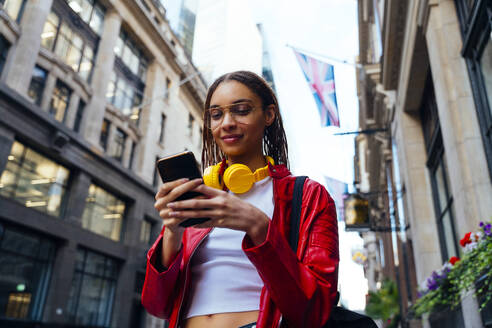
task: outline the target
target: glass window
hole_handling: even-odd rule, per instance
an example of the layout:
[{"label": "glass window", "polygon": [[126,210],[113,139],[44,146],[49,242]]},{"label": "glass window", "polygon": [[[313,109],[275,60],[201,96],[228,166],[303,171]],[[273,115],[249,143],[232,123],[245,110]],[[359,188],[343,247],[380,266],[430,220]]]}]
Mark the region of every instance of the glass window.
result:
[{"label": "glass window", "polygon": [[140,105],[142,104],[143,94],[143,88],[137,86],[126,78],[123,74],[118,74],[114,71],[111,76],[111,79],[106,93],[107,101],[111,103],[133,122],[137,125],[140,117]]},{"label": "glass window", "polygon": [[50,12],[48,16],[41,35],[41,45],[47,49],[52,50],[54,45],[55,39],[60,21],[59,17],[54,12]]},{"label": "glass window", "polygon": [[121,60],[123,64],[127,66],[131,72],[141,80],[141,82],[145,82],[147,66],[148,66],[147,60],[144,54],[130,37],[126,33],[122,31],[120,34],[115,47],[115,53]]},{"label": "glass window", "polygon": [[166,100],[169,99],[169,95],[171,84],[171,80],[168,78],[166,78],[166,82],[165,97]]},{"label": "glass window", "polygon": [[153,225],[152,222],[146,219],[144,219],[143,221],[142,219],[140,234],[140,240],[142,243],[149,244],[151,240],[151,237]]},{"label": "glass window", "polygon": [[[79,73],[83,79],[90,80],[91,75],[94,64],[94,49],[86,40],[69,25],[68,21],[62,21],[56,13],[51,12],[48,17],[43,30],[41,43],[43,47],[53,52],[59,57],[76,72],[80,72]],[[74,6],[79,6],[76,1]]]},{"label": "glass window", "polygon": [[191,137],[193,134],[194,118],[191,114],[189,114],[188,119],[188,132]]},{"label": "glass window", "polygon": [[78,106],[75,119],[73,130],[76,132],[79,132],[80,130],[80,126],[82,121],[84,109],[85,109],[85,105],[86,105],[84,101],[80,100]]},{"label": "glass window", "polygon": [[[159,176],[157,172],[156,165],[154,165],[153,180],[153,187],[157,187],[159,182],[158,178]],[[156,164],[157,162],[159,159],[159,158],[160,157],[156,156],[155,160]]]},{"label": "glass window", "polygon": [[9,47],[10,49],[10,44],[1,34],[0,36],[0,75],[2,72],[7,58]]},{"label": "glass window", "polygon": [[132,169],[133,167],[134,158],[136,149],[136,143],[134,142],[132,142],[130,157],[129,162],[129,169]]},{"label": "glass window", "polygon": [[115,241],[119,241],[121,236],[122,222],[125,210],[125,203],[114,195],[103,189],[93,184],[89,187],[89,193],[86,199],[86,205],[83,213],[82,222],[82,227],[96,233],[102,235]]},{"label": "glass window", "polygon": [[492,117],[492,58],[492,35],[485,48],[480,61],[481,71],[484,83],[489,105],[489,110]]},{"label": "glass window", "polygon": [[35,66],[32,78],[29,86],[28,93],[29,98],[31,98],[34,103],[41,106],[41,101],[47,77],[47,71],[38,66]]},{"label": "glass window", "polygon": [[5,1],[0,1],[1,2],[3,2],[3,8],[13,20],[20,22],[25,4],[26,0],[3,0]]},{"label": "glass window", "polygon": [[76,263],[76,268],[69,296],[67,308],[70,322],[77,325],[104,327],[109,327],[111,323],[111,318],[118,274],[118,263],[113,259],[85,249],[78,249]]},{"label": "glass window", "polygon": [[122,130],[118,129],[116,129],[116,131],[114,141],[115,146],[114,147],[114,152],[112,155],[112,157],[121,162],[123,158],[125,147],[126,140],[127,136]]},{"label": "glass window", "polygon": [[102,124],[100,136],[99,143],[105,151],[106,149],[107,151],[107,143],[109,132],[110,126],[110,122],[106,119],[104,119]]},{"label": "glass window", "polygon": [[96,2],[92,0],[66,0],[71,9],[80,16],[82,20],[90,26],[93,31],[100,35],[102,31],[102,27],[104,19],[104,9],[101,5]]},{"label": "glass window", "polygon": [[61,214],[62,203],[67,188],[69,176],[69,172],[66,168],[59,165],[20,143],[15,141],[12,146],[6,167],[0,179],[0,195],[14,199],[28,207],[59,217]]},{"label": "glass window", "polygon": [[64,122],[66,111],[68,107],[71,93],[72,92],[62,81],[57,81],[53,93],[51,101],[49,113],[54,116],[56,120],[60,122]]},{"label": "glass window", "polygon": [[15,319],[40,320],[45,300],[55,252],[55,245],[53,241],[35,234],[13,227],[0,223],[0,317]]}]

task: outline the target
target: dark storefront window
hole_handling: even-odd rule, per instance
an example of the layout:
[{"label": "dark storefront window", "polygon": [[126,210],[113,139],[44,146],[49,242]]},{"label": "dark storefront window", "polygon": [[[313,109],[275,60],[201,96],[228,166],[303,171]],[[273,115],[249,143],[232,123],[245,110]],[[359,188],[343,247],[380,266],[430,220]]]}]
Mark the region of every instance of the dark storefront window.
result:
[{"label": "dark storefront window", "polygon": [[29,98],[31,98],[36,105],[41,105],[42,97],[46,82],[47,76],[47,71],[38,66],[35,66],[34,69],[32,78],[29,86],[28,93]]},{"label": "dark storefront window", "polygon": [[2,4],[3,8],[12,19],[18,21],[16,22],[20,22],[23,13],[26,0],[0,0],[0,4]]},{"label": "dark storefront window", "polygon": [[117,161],[122,162],[123,157],[125,149],[125,145],[127,136],[121,129],[116,129],[116,132],[114,138],[114,144],[112,157],[116,159]]},{"label": "dark storefront window", "polygon": [[12,146],[6,167],[0,179],[0,195],[14,199],[24,205],[57,217],[61,216],[63,200],[66,192],[69,176],[69,171],[64,167],[52,161],[20,143],[15,141]]},{"label": "dark storefront window", "polygon": [[37,321],[41,319],[42,315],[52,269],[55,250],[55,244],[50,240],[42,237],[36,234],[5,225],[0,221],[0,317],[12,319],[33,320]]},{"label": "dark storefront window", "polygon": [[2,72],[5,64],[10,46],[10,44],[1,34],[0,37],[0,76]]},{"label": "dark storefront window", "polygon": [[71,94],[71,89],[62,82],[57,80],[53,93],[50,105],[49,113],[54,116],[55,119],[60,122],[64,122]]},{"label": "dark storefront window", "polygon": [[118,265],[115,260],[91,251],[83,249],[77,250],[76,267],[67,307],[69,315],[69,321],[74,324],[79,325],[95,327],[109,327],[111,323],[111,319],[118,274]]},{"label": "dark storefront window", "polygon": [[488,163],[490,176],[492,181],[492,38],[491,34],[492,30],[492,2],[488,0],[455,0],[457,10],[460,23],[463,41],[463,45],[462,54],[467,64],[469,75],[479,123]]},{"label": "dark storefront window", "polygon": [[119,241],[121,237],[122,223],[125,211],[125,203],[114,195],[103,189],[93,184],[89,187],[89,193],[87,197],[82,219],[82,227],[96,233],[111,239],[115,241]]},{"label": "dark storefront window", "polygon": [[422,124],[427,152],[427,166],[430,172],[435,212],[440,243],[441,253],[444,262],[452,256],[458,256],[458,250],[454,219],[453,198],[449,181],[449,174],[445,157],[445,151],[442,138],[434,90],[431,77],[429,73],[420,110]]}]

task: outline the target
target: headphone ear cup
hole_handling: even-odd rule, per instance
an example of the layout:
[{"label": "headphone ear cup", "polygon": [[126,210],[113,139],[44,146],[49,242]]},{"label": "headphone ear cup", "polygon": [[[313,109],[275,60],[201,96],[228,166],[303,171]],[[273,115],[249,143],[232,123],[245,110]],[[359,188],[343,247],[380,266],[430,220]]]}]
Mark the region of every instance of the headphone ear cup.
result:
[{"label": "headphone ear cup", "polygon": [[215,165],[207,167],[204,172],[203,177],[204,184],[210,187],[218,189],[223,189],[223,181],[221,181],[219,173],[221,164],[220,163]]},{"label": "headphone ear cup", "polygon": [[232,192],[238,194],[244,193],[248,191],[252,186],[255,182],[255,176],[251,171],[248,166],[241,164],[233,164],[225,170],[223,177],[224,182],[228,189]]}]

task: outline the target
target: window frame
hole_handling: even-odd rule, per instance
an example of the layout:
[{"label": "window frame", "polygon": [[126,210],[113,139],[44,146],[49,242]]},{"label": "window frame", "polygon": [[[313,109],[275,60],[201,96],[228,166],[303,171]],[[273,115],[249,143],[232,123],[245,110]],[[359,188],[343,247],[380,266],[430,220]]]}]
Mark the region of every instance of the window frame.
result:
[{"label": "window frame", "polygon": [[[59,122],[64,124],[66,120],[68,109],[69,111],[70,102],[73,91],[65,82],[59,79],[56,82],[51,96],[49,109],[48,112]],[[57,97],[57,90],[61,91],[62,87],[68,91],[67,95],[66,106],[64,110],[63,117],[61,120],[57,120],[56,117],[58,114],[58,110],[57,108],[55,113],[54,111],[53,102],[54,102],[54,98]]]},{"label": "window frame", "polygon": [[488,97],[483,78],[480,61],[487,43],[492,41],[490,37],[492,30],[492,2],[485,0],[475,0],[471,9],[467,4],[465,0],[455,0],[455,2],[463,43],[461,54],[465,60],[467,67],[479,125],[488,166],[490,180],[492,180],[492,99]]},{"label": "window frame", "polygon": [[[24,13],[26,2],[27,4],[27,0],[19,0],[22,2],[20,6],[19,10],[17,14],[17,17],[11,17],[9,14],[8,16],[18,23],[20,23]],[[2,8],[8,15],[7,11],[5,11],[4,6],[6,0],[0,0],[0,4],[2,5]]]},{"label": "window frame", "polygon": [[[45,89],[48,76],[48,71],[42,67],[38,65],[35,65],[27,93],[28,93],[28,97],[33,100],[34,104],[41,106],[41,104],[43,97],[44,91]],[[34,99],[29,96],[29,92],[31,91],[31,86],[33,86],[33,83],[38,84],[41,80],[36,78],[34,74],[35,70],[38,70],[43,72],[45,76],[43,80],[42,80],[42,87],[39,89],[40,93],[38,94],[38,98]]]}]

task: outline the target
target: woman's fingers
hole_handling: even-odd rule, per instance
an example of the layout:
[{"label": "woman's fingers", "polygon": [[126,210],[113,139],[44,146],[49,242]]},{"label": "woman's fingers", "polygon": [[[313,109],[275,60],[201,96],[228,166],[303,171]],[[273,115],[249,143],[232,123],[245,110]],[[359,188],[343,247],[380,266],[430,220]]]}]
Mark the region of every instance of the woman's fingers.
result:
[{"label": "woman's fingers", "polygon": [[156,192],[155,200],[166,195],[173,189],[181,184],[185,183],[186,182],[190,180],[186,178],[182,178],[184,179],[180,179],[165,183],[161,186],[157,193]]},{"label": "woman's fingers", "polygon": [[210,197],[218,196],[223,194],[226,193],[225,191],[210,187],[204,184],[198,186],[193,190],[195,191],[203,194]]},{"label": "woman's fingers", "polygon": [[202,179],[196,179],[189,181],[186,179],[179,179],[181,180],[176,180],[163,185],[156,195],[156,201],[154,205],[155,208],[160,211],[162,209],[170,202],[174,200],[183,194],[194,189],[202,183]]}]

